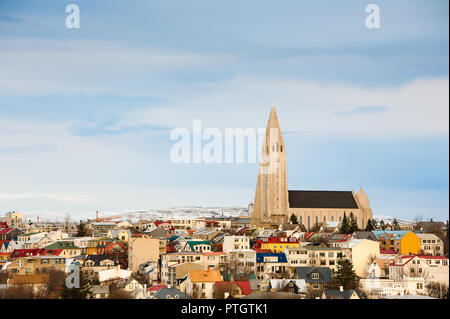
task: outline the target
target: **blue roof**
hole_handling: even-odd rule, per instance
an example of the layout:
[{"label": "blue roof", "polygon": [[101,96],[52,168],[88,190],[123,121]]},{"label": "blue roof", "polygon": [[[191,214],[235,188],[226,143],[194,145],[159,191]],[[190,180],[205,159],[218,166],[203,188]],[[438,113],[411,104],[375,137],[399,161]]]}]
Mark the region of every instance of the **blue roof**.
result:
[{"label": "blue roof", "polygon": [[396,239],[400,239],[408,233],[410,231],[403,231],[385,230],[375,230],[371,232],[373,232],[377,238],[378,239],[383,235],[387,237],[389,235],[393,235],[393,238]]},{"label": "blue roof", "polygon": [[[264,261],[264,257],[278,257],[278,261],[275,262],[284,263],[287,262],[287,259],[285,254],[283,253],[257,253],[256,256],[256,262],[270,262],[268,261]],[[274,262],[276,261],[272,261]]]},{"label": "blue roof", "polygon": [[168,240],[168,241],[172,241],[180,237],[181,236],[176,235],[172,235]]}]

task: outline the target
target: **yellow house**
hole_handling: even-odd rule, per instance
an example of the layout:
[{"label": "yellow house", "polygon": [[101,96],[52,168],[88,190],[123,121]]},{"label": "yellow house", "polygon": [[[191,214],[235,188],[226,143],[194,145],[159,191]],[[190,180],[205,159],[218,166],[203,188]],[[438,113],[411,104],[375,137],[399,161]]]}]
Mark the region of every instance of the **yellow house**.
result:
[{"label": "yellow house", "polygon": [[373,231],[380,243],[380,249],[385,250],[390,250],[392,249],[403,255],[418,254],[420,253],[420,239],[412,230],[406,231],[399,231],[381,230]]},{"label": "yellow house", "polygon": [[280,253],[284,252],[285,249],[289,247],[300,247],[300,245],[298,239],[294,237],[270,237],[268,238],[263,238],[261,241],[261,249],[265,249],[270,250],[274,253]]},{"label": "yellow house", "polygon": [[130,230],[128,229],[110,229],[107,234],[107,236],[108,238],[117,239],[123,242],[128,242],[131,235],[132,235]]}]

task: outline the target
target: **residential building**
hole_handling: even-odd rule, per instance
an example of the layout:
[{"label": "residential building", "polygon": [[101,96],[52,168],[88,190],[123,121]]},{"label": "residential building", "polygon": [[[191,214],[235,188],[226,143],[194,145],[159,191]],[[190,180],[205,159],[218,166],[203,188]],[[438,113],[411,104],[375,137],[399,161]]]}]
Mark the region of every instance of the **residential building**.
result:
[{"label": "residential building", "polygon": [[224,281],[218,270],[194,270],[189,272],[185,281],[180,285],[180,289],[183,293],[187,293],[191,297],[199,299],[212,299],[215,285],[216,282]]},{"label": "residential building", "polygon": [[226,253],[231,250],[250,249],[250,242],[248,237],[246,236],[224,236],[223,241],[223,251]]},{"label": "residential building", "polygon": [[[160,256],[160,240],[153,238],[132,238],[128,241],[128,269],[136,273],[139,269],[139,265],[149,261],[158,261]],[[165,251],[165,244],[164,249]]]},{"label": "residential building", "polygon": [[420,253],[423,255],[444,256],[444,245],[442,240],[434,234],[428,233],[420,233],[416,232],[416,235],[419,237],[420,241]]},{"label": "residential building", "polygon": [[388,249],[392,249],[403,255],[418,254],[420,253],[420,249],[421,243],[420,238],[412,231],[404,231],[382,230],[375,230],[373,232],[377,238],[380,243],[380,249],[386,250]]}]

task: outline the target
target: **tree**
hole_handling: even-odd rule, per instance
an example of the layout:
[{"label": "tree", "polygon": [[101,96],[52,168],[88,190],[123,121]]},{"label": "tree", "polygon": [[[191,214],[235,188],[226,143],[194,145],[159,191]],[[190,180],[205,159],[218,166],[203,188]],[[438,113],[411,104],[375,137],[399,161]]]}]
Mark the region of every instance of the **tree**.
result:
[{"label": "tree", "polygon": [[290,217],[291,224],[298,224],[298,220],[297,216],[293,213],[292,214]]},{"label": "tree", "polygon": [[88,233],[88,231],[85,223],[84,223],[81,219],[77,229],[77,236],[79,237],[83,237],[87,235]]},{"label": "tree", "polygon": [[337,285],[342,286],[346,290],[354,290],[359,288],[359,278],[354,271],[352,262],[346,258],[339,258],[337,265],[337,271],[335,272],[334,281]]},{"label": "tree", "polygon": [[439,282],[431,282],[426,285],[426,287],[427,295],[434,298],[443,299],[448,299],[449,297],[449,287],[447,284]]},{"label": "tree", "polygon": [[346,216],[346,213],[344,212],[343,218],[341,222],[341,225],[339,229],[339,233],[343,234],[347,234],[349,233],[350,227],[348,219]]},{"label": "tree", "polygon": [[78,288],[68,288],[65,284],[61,292],[61,298],[64,299],[88,299],[92,293],[88,275],[86,272],[80,270],[79,274],[80,276],[80,281],[79,279],[80,287]]},{"label": "tree", "polygon": [[380,224],[379,226],[381,230],[385,230],[386,228],[386,226],[383,219],[382,221],[381,219]]},{"label": "tree", "polygon": [[110,292],[108,298],[109,299],[133,299],[133,296],[127,291],[121,288],[115,283],[114,283],[109,286],[109,288]]},{"label": "tree", "polygon": [[369,218],[366,225],[365,231],[373,231],[375,228],[371,219]]},{"label": "tree", "polygon": [[353,213],[354,212],[350,212],[349,230],[349,233],[353,233],[359,229],[358,226],[357,221]]},{"label": "tree", "polygon": [[376,220],[374,219],[372,219],[371,222],[372,222],[373,230],[377,230],[379,226]]},{"label": "tree", "polygon": [[11,287],[0,290],[0,299],[33,299],[34,295],[32,289],[24,287]]},{"label": "tree", "polygon": [[319,232],[322,225],[322,223],[315,223],[310,229],[309,231],[312,232]]},{"label": "tree", "polygon": [[395,230],[400,230],[400,225],[399,225],[397,220],[394,218],[392,225],[392,229]]}]

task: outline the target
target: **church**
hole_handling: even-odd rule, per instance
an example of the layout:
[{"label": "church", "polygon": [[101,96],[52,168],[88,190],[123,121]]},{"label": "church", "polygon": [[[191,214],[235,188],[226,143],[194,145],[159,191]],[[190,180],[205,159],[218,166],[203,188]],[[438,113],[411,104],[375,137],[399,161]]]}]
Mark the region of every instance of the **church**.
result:
[{"label": "church", "polygon": [[292,214],[296,215],[299,223],[305,226],[309,230],[315,225],[325,222],[340,222],[345,211],[347,218],[352,212],[356,219],[359,228],[364,229],[368,219],[372,219],[372,213],[368,197],[361,187],[356,194],[352,191],[329,191],[307,190],[288,190],[286,163],[286,150],[275,107],[272,106],[265,133],[252,212],[251,227],[277,228],[282,224],[289,223],[289,218]]}]

